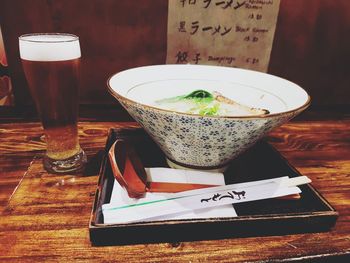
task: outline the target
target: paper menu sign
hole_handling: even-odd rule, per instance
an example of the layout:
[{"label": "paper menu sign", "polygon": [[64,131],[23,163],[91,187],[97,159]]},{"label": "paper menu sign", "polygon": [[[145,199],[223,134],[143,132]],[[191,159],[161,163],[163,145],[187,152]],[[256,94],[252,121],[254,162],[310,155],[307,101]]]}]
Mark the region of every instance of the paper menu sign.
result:
[{"label": "paper menu sign", "polygon": [[167,61],[168,64],[198,64],[215,65],[244,68],[265,72],[267,71],[269,62],[279,9],[280,0],[169,0],[168,20]]}]

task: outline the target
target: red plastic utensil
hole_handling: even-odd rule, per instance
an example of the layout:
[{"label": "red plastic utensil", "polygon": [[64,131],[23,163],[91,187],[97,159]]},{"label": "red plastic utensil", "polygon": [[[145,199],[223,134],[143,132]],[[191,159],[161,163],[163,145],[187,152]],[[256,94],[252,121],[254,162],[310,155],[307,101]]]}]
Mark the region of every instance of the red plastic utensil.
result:
[{"label": "red plastic utensil", "polygon": [[196,184],[186,183],[175,183],[153,182],[148,182],[146,173],[143,165],[133,147],[126,141],[122,139],[118,139],[112,145],[108,153],[109,158],[113,174],[118,183],[127,190],[129,197],[134,198],[140,198],[144,196],[146,192],[163,192],[172,193],[210,187],[217,185]]}]

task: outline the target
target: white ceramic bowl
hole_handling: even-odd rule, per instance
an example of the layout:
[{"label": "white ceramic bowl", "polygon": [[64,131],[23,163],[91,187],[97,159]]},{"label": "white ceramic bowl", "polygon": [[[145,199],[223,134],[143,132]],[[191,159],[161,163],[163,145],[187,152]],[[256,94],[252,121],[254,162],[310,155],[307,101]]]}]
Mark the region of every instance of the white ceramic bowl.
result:
[{"label": "white ceramic bowl", "polygon": [[[310,97],[301,87],[287,80],[271,75],[254,71],[226,67],[195,65],[156,65],[129,69],[113,75],[108,81],[109,91],[129,113],[146,131],[160,147],[164,152],[171,167],[185,167],[195,169],[222,169],[234,158],[251,146],[272,129],[286,122],[307,108],[310,103]],[[271,114],[252,116],[202,116],[161,109],[153,106],[155,100],[186,94],[199,89],[210,91],[216,91],[240,103],[254,107],[268,109]]]}]

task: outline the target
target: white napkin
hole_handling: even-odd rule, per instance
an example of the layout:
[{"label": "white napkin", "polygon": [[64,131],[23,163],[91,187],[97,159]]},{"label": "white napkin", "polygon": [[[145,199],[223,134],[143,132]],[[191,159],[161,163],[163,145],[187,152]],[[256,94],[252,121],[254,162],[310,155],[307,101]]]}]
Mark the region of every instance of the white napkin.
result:
[{"label": "white napkin", "polygon": [[[157,182],[193,183],[199,184],[218,185],[225,185],[224,176],[222,173],[218,173],[199,171],[174,169],[168,168],[145,168],[149,182]],[[125,189],[121,187],[117,181],[114,182],[110,203],[102,205],[102,210],[104,217],[104,224],[110,224],[124,222],[124,223],[133,222],[136,220],[126,215],[123,215],[122,211],[105,210],[103,209],[112,206],[110,205],[117,206],[132,205],[141,202],[156,200],[160,197],[166,197],[172,195],[168,193],[146,193],[145,197],[138,199],[133,199],[129,197]],[[214,218],[219,217],[236,217],[237,215],[235,210],[231,204],[213,208],[207,208],[189,212],[183,212],[169,216],[153,217],[143,221],[150,221],[178,219]]]}]

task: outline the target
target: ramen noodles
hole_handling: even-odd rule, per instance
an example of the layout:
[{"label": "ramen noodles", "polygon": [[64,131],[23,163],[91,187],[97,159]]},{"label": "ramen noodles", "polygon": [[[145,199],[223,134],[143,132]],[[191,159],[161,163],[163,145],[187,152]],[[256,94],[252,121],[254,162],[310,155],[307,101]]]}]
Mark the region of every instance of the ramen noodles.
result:
[{"label": "ramen noodles", "polygon": [[155,101],[155,106],[163,109],[204,116],[242,116],[265,115],[270,113],[267,109],[263,109],[251,107],[237,102],[224,96],[220,93],[216,91],[212,92],[213,93],[203,90],[196,90],[188,94],[172,97],[159,100]]}]

